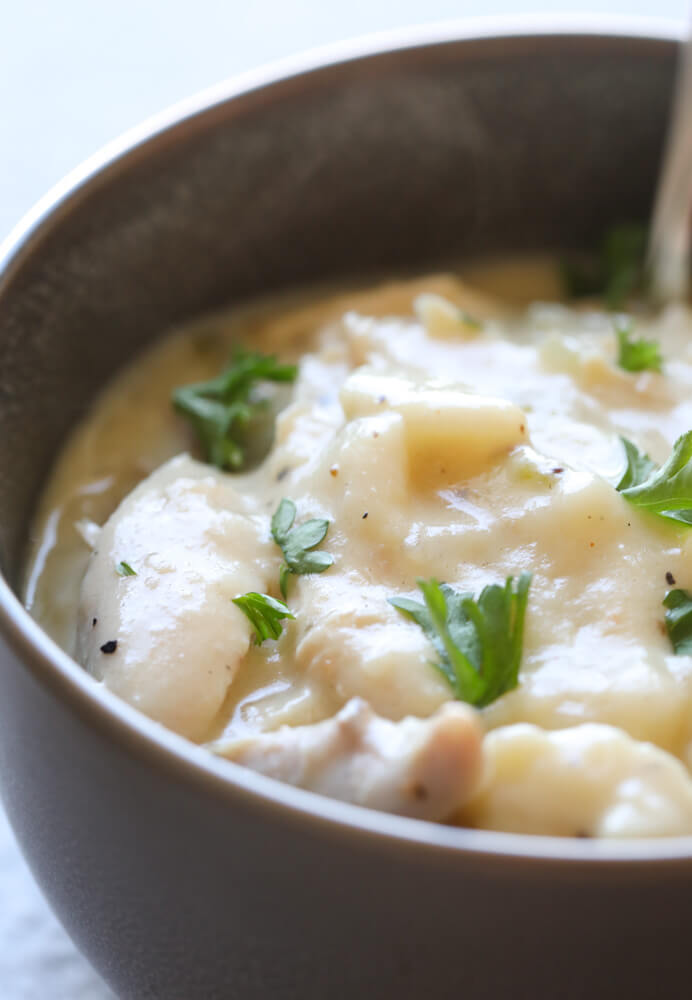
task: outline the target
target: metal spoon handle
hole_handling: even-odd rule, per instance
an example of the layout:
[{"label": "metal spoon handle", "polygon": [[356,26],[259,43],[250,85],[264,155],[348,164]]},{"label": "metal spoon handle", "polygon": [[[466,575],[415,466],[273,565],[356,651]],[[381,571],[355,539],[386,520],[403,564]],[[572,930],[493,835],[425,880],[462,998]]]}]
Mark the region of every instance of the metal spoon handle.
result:
[{"label": "metal spoon handle", "polygon": [[653,296],[661,302],[686,298],[689,286],[690,246],[690,218],[692,210],[692,36],[680,51],[678,72],[672,113],[655,203],[648,248],[648,268]]}]

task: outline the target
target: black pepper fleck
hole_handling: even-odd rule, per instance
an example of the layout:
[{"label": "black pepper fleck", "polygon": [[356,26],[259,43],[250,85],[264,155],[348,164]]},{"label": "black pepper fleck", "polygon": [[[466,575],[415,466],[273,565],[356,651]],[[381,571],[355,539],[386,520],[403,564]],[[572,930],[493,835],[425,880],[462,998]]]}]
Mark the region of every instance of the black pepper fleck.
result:
[{"label": "black pepper fleck", "polygon": [[116,640],[109,640],[100,647],[101,652],[105,654],[111,654],[115,652],[118,644]]},{"label": "black pepper fleck", "polygon": [[368,517],[368,513],[367,511],[362,515],[362,519],[366,519]]},{"label": "black pepper fleck", "polygon": [[287,476],[290,471],[290,467],[287,466],[280,470],[276,477],[276,481],[279,482],[283,480]]},{"label": "black pepper fleck", "polygon": [[96,627],[98,620],[95,616],[92,620],[92,627]]},{"label": "black pepper fleck", "polygon": [[667,571],[665,576],[666,582],[670,585],[675,585],[676,581],[672,573],[673,572]]}]

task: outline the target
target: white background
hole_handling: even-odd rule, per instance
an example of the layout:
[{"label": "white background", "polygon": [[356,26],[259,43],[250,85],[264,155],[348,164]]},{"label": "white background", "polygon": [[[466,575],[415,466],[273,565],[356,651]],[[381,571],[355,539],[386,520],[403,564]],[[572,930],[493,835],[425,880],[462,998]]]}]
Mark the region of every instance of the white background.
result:
[{"label": "white background", "polygon": [[[465,16],[527,13],[521,0],[319,0],[39,0],[0,0],[0,240],[34,201],[62,175],[111,138],[164,106],[234,73],[307,48],[374,31]],[[50,912],[22,862],[0,806],[0,1000],[106,1000],[112,996],[78,954]],[[610,0],[606,3],[586,2],[544,4],[534,11],[548,18],[555,13],[639,15],[683,20],[689,6],[682,0]]]}]

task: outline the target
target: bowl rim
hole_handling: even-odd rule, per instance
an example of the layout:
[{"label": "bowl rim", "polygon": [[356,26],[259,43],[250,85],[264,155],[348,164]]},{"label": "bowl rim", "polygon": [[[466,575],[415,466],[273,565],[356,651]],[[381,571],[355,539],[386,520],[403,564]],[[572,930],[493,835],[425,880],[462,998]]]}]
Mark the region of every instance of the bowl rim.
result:
[{"label": "bowl rim", "polygon": [[[25,609],[5,579],[0,575],[0,635],[37,682],[67,703],[72,712],[121,748],[175,779],[193,782],[218,798],[239,804],[269,819],[310,828],[321,836],[339,840],[361,838],[388,852],[444,855],[446,864],[455,859],[492,864],[521,862],[535,875],[535,864],[558,863],[563,866],[607,868],[619,872],[630,866],[640,872],[692,862],[692,836],[622,840],[588,840],[449,827],[427,821],[406,818],[331,799],[264,776],[215,755],[147,718],[96,681],[49,637]],[[0,244],[0,301],[23,264],[83,197],[118,170],[127,168],[159,143],[183,133],[190,126],[203,128],[217,111],[239,98],[284,82],[364,59],[372,61],[414,50],[482,40],[545,40],[553,37],[680,42],[685,27],[680,21],[657,18],[567,14],[467,18],[381,32],[312,49],[229,78],[176,103],[112,140],[65,176],[27,212]]]}]

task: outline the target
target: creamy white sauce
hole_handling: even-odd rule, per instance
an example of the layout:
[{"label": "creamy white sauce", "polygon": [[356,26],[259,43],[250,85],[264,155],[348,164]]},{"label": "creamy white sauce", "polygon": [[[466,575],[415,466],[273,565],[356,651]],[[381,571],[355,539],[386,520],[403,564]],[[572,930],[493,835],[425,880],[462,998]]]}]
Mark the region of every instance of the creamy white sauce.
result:
[{"label": "creamy white sauce", "polygon": [[[238,761],[314,790],[405,814],[508,830],[566,835],[631,836],[692,833],[692,657],[675,656],[664,628],[662,603],[671,573],[678,587],[692,588],[691,532],[634,509],[614,488],[625,466],[621,434],[662,462],[676,436],[692,427],[692,315],[680,305],[637,321],[636,334],[660,340],[665,372],[630,374],[617,367],[613,318],[594,309],[571,310],[559,304],[512,306],[489,295],[499,271],[469,274],[466,284],[445,275],[338,296],[307,305],[284,304],[213,320],[154,349],[109,388],[60,456],[38,514],[25,595],[32,613],[94,676],[159,722]],[[416,580],[431,576],[473,592],[525,570],[533,573],[519,686],[480,712],[455,703],[448,683],[431,664],[435,652],[421,630],[387,603],[392,596],[418,597]],[[228,476],[187,456],[195,441],[169,405],[170,388],[216,373],[236,338],[301,365],[297,383],[279,400],[274,442],[265,460],[250,472]],[[270,537],[269,519],[284,495],[296,502],[299,520],[321,516],[331,521],[324,547],[335,563],[321,575],[292,577],[288,602],[295,617],[278,641],[253,646],[251,625],[231,600],[250,589],[277,596],[281,553]],[[557,295],[552,271],[538,272],[545,297]],[[519,284],[536,292],[536,273],[524,267]],[[120,578],[115,568],[124,559],[138,575]],[[517,271],[508,270],[499,284],[517,286]]]}]

